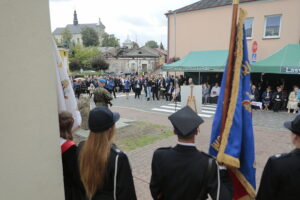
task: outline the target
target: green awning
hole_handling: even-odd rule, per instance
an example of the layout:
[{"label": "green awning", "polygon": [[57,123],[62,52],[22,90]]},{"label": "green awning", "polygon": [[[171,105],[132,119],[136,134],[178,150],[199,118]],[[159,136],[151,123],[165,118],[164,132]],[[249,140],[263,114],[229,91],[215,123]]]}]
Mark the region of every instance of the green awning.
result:
[{"label": "green awning", "polygon": [[212,50],[210,51],[196,51],[190,52],[187,56],[180,60],[176,62],[169,64],[164,65],[163,68],[164,71],[191,72],[223,72],[225,67],[228,55],[228,50]]},{"label": "green awning", "polygon": [[300,74],[300,44],[289,44],[272,55],[258,62],[250,64],[252,65],[251,73],[266,73],[287,74]]}]

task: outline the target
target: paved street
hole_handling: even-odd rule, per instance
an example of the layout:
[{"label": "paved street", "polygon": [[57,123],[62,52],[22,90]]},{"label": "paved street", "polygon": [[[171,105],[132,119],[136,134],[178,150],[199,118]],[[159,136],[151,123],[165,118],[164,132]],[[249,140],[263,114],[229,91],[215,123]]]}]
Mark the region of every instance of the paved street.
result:
[{"label": "paved street", "polygon": [[[157,113],[163,114],[168,116],[175,111],[175,104],[169,101],[168,102],[164,99],[158,100],[152,101],[154,100],[147,101],[144,94],[142,95],[141,99],[135,99],[133,94],[130,94],[128,101],[123,93],[118,93],[117,98],[112,101],[114,107],[120,107],[131,108],[135,110]],[[274,113],[273,111],[269,111],[253,110],[253,122],[254,126],[263,128],[285,130],[282,126],[283,121],[291,120],[296,116],[293,114],[289,114],[286,112],[282,112]],[[216,105],[212,105],[203,105],[202,110],[199,114],[202,118],[213,120],[214,112],[215,114]],[[178,110],[182,106],[179,102],[176,106]]]},{"label": "paved street", "polygon": [[[289,120],[294,118],[294,115],[283,112],[275,113],[271,111],[263,111],[253,110],[253,116],[254,128],[255,132],[256,150],[257,178],[257,183],[259,183],[263,168],[266,162],[268,157],[274,154],[291,151],[292,147],[290,141],[289,132],[285,130],[282,126],[283,121]],[[158,101],[146,101],[145,98],[135,100],[133,96],[130,96],[128,101],[125,97],[120,97],[114,100],[112,110],[119,112],[123,118],[163,125],[172,127],[167,117],[172,112],[164,112],[152,109],[156,108],[168,110],[172,110],[174,105],[164,100]],[[151,199],[148,182],[149,184],[151,173],[151,161],[154,150],[160,147],[176,145],[176,136],[173,136],[166,139],[158,141],[152,144],[130,152],[128,154],[132,167],[138,199],[143,200]],[[198,149],[207,152],[209,141],[213,117],[211,117],[204,117],[205,123],[201,127],[201,132],[196,141]],[[206,108],[214,108],[214,106],[209,106]],[[209,111],[214,109],[202,109]],[[161,107],[163,106],[169,106],[167,107]],[[208,113],[212,115],[214,113]]]}]

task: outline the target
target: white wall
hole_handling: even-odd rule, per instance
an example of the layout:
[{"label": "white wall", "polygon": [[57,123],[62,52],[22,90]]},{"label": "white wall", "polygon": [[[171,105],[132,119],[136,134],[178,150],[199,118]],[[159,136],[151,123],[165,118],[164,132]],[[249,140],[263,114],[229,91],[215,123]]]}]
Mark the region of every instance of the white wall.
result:
[{"label": "white wall", "polygon": [[1,62],[0,67],[0,88],[1,94],[0,103],[1,107],[0,116],[0,200],[64,200],[61,158],[60,152],[56,95],[55,80],[55,72],[53,56],[51,52],[51,36],[48,0],[0,0],[0,17],[1,21],[0,40],[0,58]]}]

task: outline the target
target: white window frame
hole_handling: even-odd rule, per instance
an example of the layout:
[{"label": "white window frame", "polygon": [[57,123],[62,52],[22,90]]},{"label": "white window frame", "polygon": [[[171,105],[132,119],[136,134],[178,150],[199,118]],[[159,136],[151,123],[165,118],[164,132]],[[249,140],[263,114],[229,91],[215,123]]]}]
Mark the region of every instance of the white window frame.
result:
[{"label": "white window frame", "polygon": [[[281,37],[281,33],[282,19],[282,14],[276,14],[274,15],[267,15],[265,16],[264,31],[263,38],[266,39],[277,39]],[[268,17],[272,17],[274,16],[280,16],[279,32],[279,35],[277,36],[266,36],[266,31],[267,19]]]},{"label": "white window frame", "polygon": [[246,17],[246,21],[248,19],[252,19],[252,26],[251,29],[252,27],[251,37],[246,37],[247,40],[252,40],[253,38],[253,29],[254,21],[254,17],[248,17],[247,19]]}]

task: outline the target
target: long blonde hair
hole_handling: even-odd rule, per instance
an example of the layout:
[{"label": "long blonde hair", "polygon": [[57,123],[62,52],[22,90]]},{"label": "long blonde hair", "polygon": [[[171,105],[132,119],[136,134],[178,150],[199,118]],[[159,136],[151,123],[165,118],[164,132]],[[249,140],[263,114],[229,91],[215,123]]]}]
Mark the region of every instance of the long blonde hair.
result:
[{"label": "long blonde hair", "polygon": [[113,137],[115,133],[115,125],[113,127],[101,133],[96,133],[90,132],[89,136],[87,140],[83,146],[80,152],[79,159],[80,159],[79,163],[80,173],[81,179],[83,184],[88,198],[91,199],[96,192],[103,184],[107,165],[113,140]]}]

